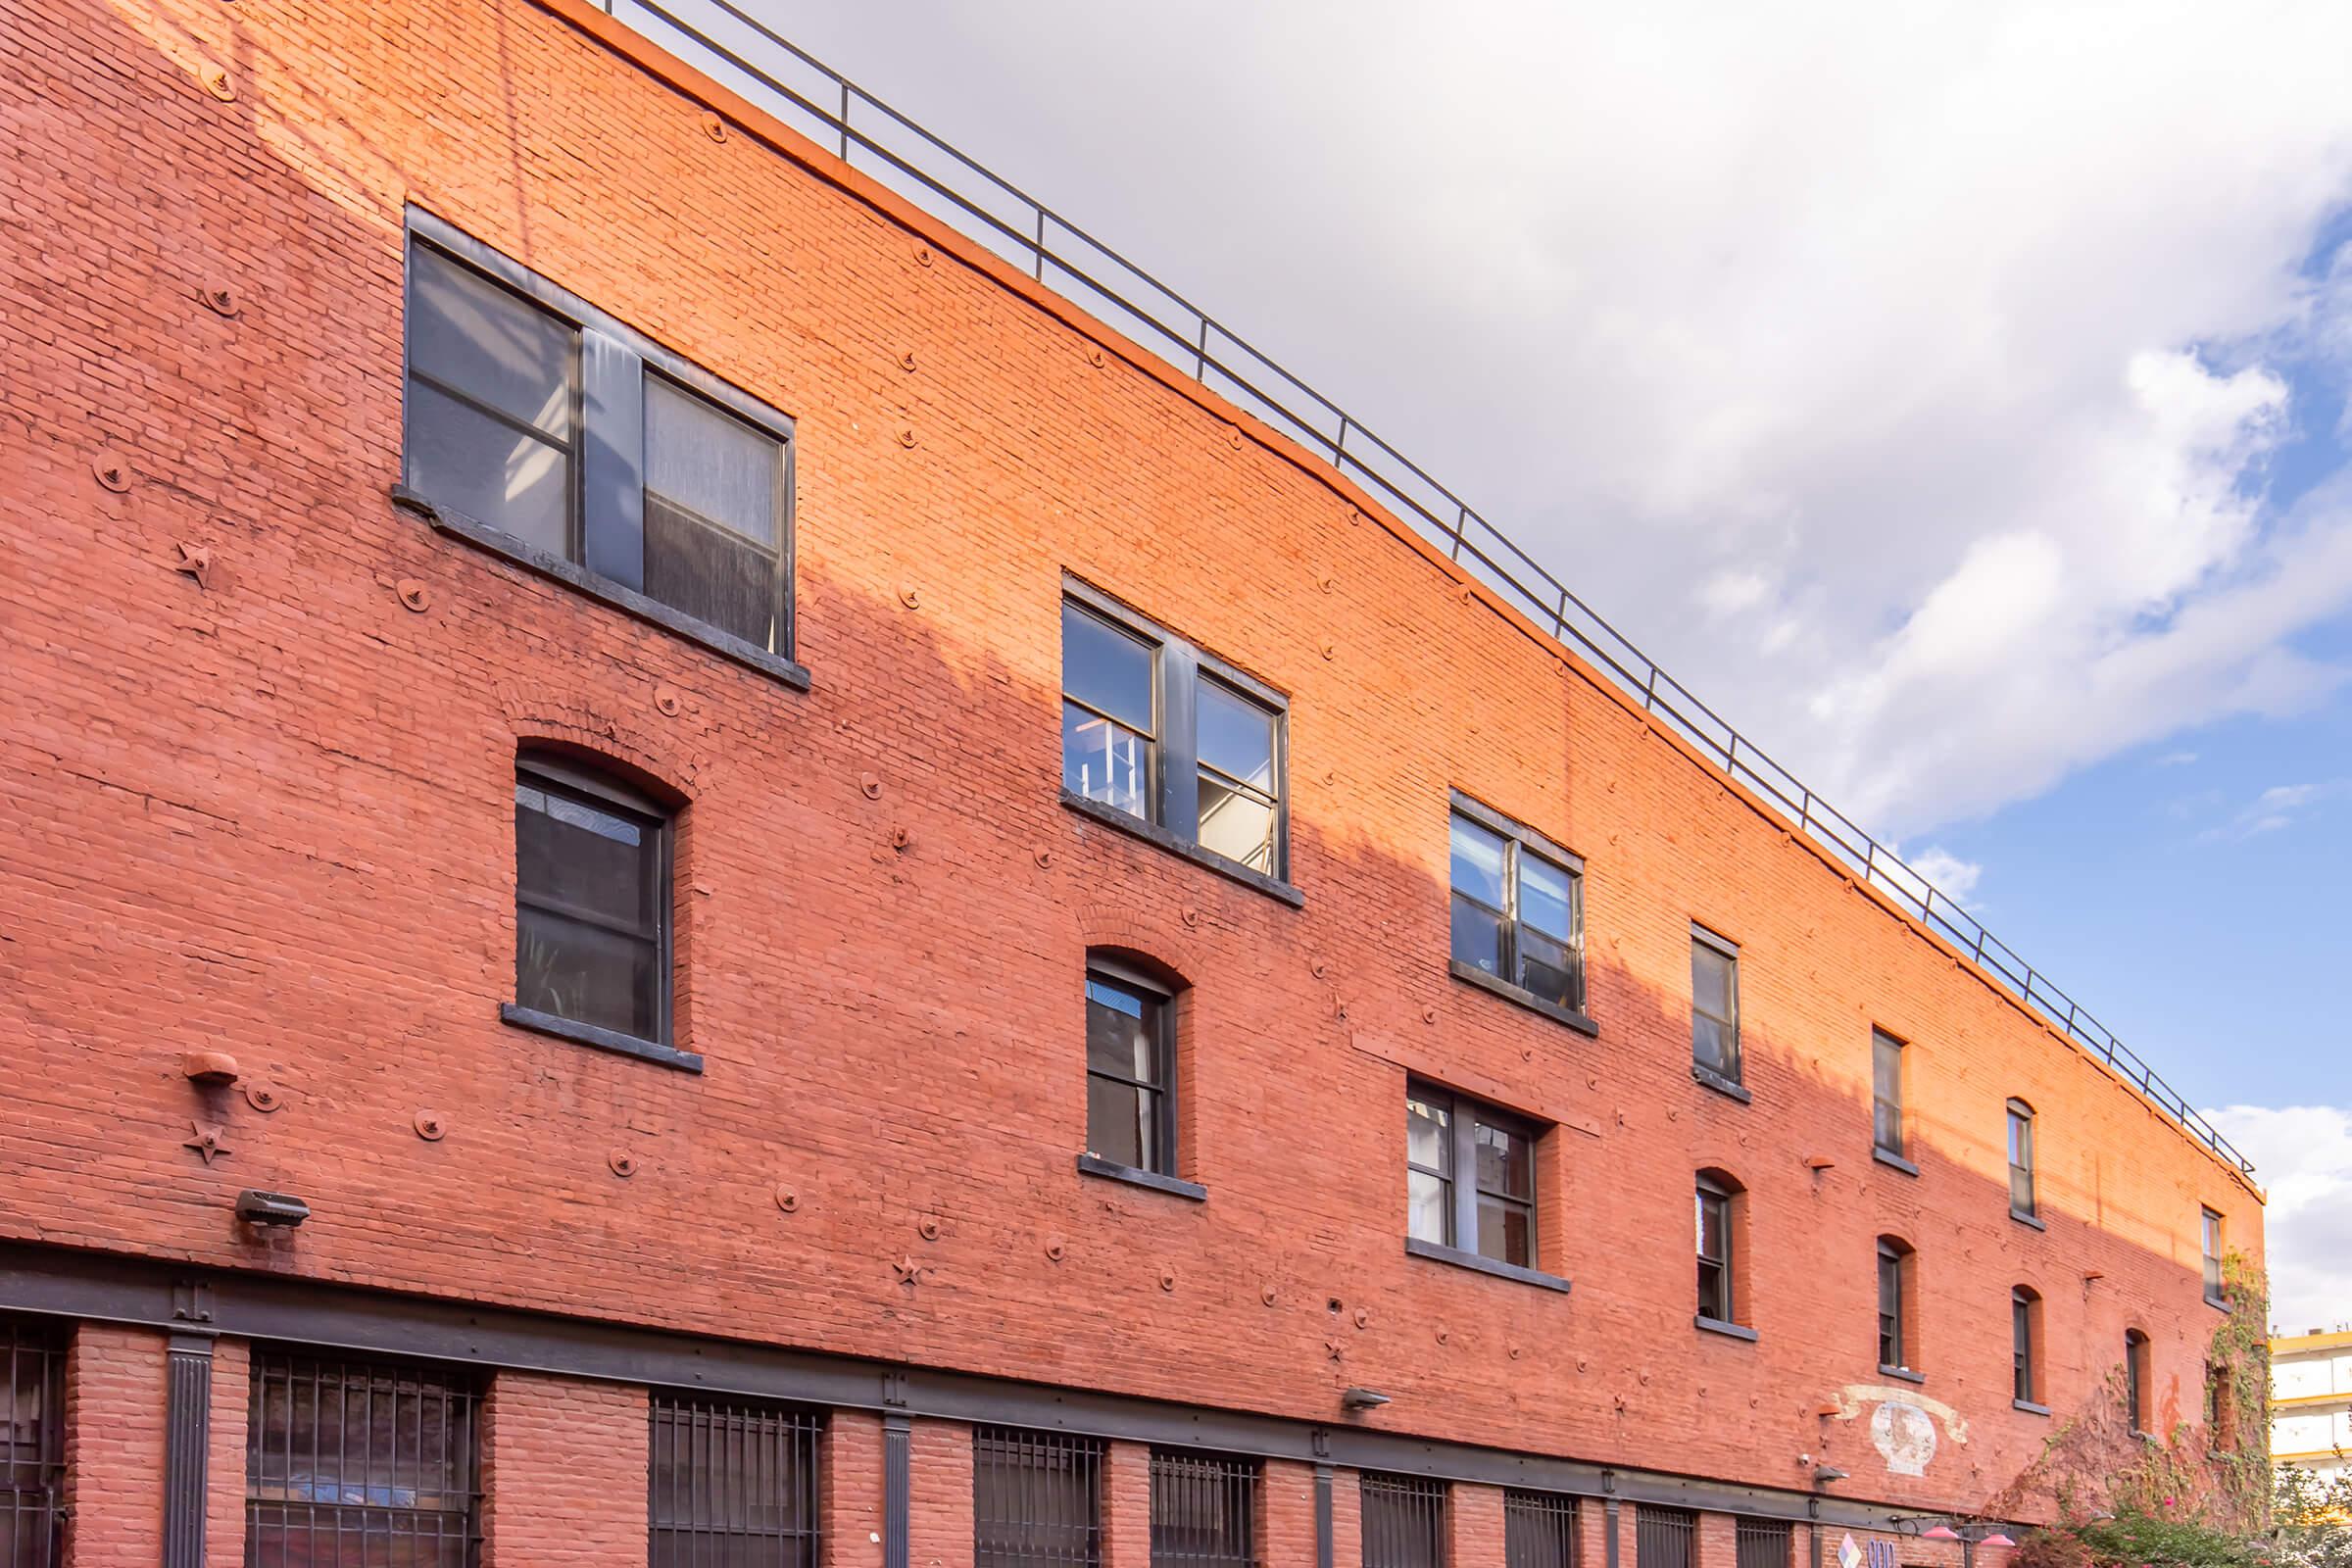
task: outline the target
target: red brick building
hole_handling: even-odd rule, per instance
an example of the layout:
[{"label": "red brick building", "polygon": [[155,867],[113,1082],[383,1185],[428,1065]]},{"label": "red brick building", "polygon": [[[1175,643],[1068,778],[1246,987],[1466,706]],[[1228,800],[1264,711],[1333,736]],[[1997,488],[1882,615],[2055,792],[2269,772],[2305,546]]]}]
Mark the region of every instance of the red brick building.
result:
[{"label": "red brick building", "polygon": [[0,1211],[12,1564],[813,1562],[894,1568],[1045,1562],[1770,1568],[1838,1558],[1943,1564],[2046,1503],[1995,1504],[2064,1419],[2129,1386],[2133,1427],[2198,1430],[2219,1254],[2261,1255],[2261,1199],[2244,1172],[1326,461],[733,92],[575,0],[0,0],[10,136],[0,167],[0,605],[6,608],[0,927],[8,1156]]}]

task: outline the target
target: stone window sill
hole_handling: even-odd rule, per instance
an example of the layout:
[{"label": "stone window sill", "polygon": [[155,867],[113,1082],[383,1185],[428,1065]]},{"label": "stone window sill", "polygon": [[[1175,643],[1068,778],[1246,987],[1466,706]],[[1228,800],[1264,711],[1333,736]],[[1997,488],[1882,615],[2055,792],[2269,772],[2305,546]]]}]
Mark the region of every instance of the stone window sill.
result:
[{"label": "stone window sill", "polygon": [[1703,1087],[1744,1104],[1752,1103],[1753,1094],[1741,1084],[1694,1062],[1691,1067],[1691,1078]]},{"label": "stone window sill", "polygon": [[2050,1407],[2033,1401],[2021,1399],[2013,1399],[2013,1408],[2019,1411],[2046,1418],[2052,1415]]},{"label": "stone window sill", "polygon": [[1918,1165],[1901,1155],[1874,1146],[1873,1156],[1875,1161],[1915,1178],[1921,1174]]},{"label": "stone window sill", "polygon": [[1460,960],[1448,958],[1449,970],[1452,977],[1590,1036],[1597,1036],[1598,1024],[1583,1011],[1548,1002],[1524,989]]},{"label": "stone window sill", "polygon": [[1295,907],[1303,906],[1303,894],[1295,886],[1179,837],[1164,828],[1062,787],[1059,794],[1062,806],[1074,813],[1141,840]]},{"label": "stone window sill", "polygon": [[1759,1338],[1757,1331],[1752,1328],[1699,1314],[1693,1317],[1694,1326],[1701,1331],[1754,1344]]},{"label": "stone window sill", "polygon": [[1102,1158],[1091,1153],[1082,1152],[1076,1156],[1076,1169],[1083,1174],[1125,1183],[1168,1194],[1195,1201],[1205,1201],[1207,1189],[1200,1184]]},{"label": "stone window sill", "polygon": [[1404,1243],[1407,1254],[1560,1293],[1571,1290],[1570,1282],[1563,1278],[1537,1270],[1494,1260],[1476,1253],[1408,1237]]},{"label": "stone window sill", "polygon": [[697,1073],[705,1071],[702,1055],[651,1041],[508,1003],[501,1005],[500,1018],[508,1025],[619,1054],[633,1056],[672,1068]]},{"label": "stone window sill", "polygon": [[2013,1220],[2036,1230],[2046,1232],[2047,1228],[2046,1223],[2034,1214],[2012,1208],[2009,1215]]},{"label": "stone window sill", "polygon": [[1881,1364],[1878,1368],[1879,1376],[1924,1386],[1926,1380],[1923,1373],[1904,1367],[1896,1367]]}]

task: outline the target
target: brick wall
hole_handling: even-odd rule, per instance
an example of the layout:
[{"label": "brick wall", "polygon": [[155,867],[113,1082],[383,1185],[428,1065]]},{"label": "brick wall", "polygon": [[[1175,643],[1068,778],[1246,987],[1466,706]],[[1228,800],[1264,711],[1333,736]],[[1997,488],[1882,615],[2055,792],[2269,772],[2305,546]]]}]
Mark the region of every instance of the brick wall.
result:
[{"label": "brick wall", "polygon": [[497,1375],[481,1407],[482,1568],[544,1568],[643,1561],[647,1550],[648,1397],[645,1389],[508,1370]]},{"label": "brick wall", "polygon": [[66,1366],[66,1437],[63,1501],[68,1509],[67,1553],[74,1568],[151,1568],[161,1556],[166,1415],[166,1336],[156,1332],[85,1322],[74,1329]]},{"label": "brick wall", "polygon": [[[2152,1335],[2158,1415],[2194,1420],[2212,1312],[2197,1300],[2199,1203],[2259,1254],[2257,1199],[2148,1109],[1302,458],[787,135],[705,134],[701,104],[596,42],[584,14],[510,0],[414,0],[363,10],[283,0],[0,0],[0,71],[43,85],[0,158],[0,195],[28,238],[1,248],[0,600],[10,627],[0,704],[4,1092],[27,1129],[0,1235],[442,1295],[1327,1421],[1352,1383],[1395,1396],[1369,1423],[1413,1433],[1788,1487],[1807,1452],[1854,1472],[1849,1494],[1944,1509],[1975,1505],[2036,1454],[2052,1423],[2008,1408],[2008,1290],[2039,1289],[2059,1414],[2095,1396],[2132,1324]],[[385,499],[400,470],[402,213],[417,203],[796,417],[801,694],[440,536]],[[1296,910],[1058,807],[1058,593],[1070,570],[1289,694]],[[665,782],[688,801],[678,882],[691,1076],[501,1026],[512,988],[512,759],[530,738],[565,739]],[[1449,980],[1446,970],[1446,789],[1468,791],[1585,856],[1593,1040]],[[1576,1285],[1565,1297],[1402,1255],[1399,1098],[1412,1071],[1543,1120],[1541,1256]],[[1084,1178],[1079,973],[1090,941],[1139,946],[1185,976],[1186,1163],[1206,1203]],[[1875,1447],[1872,1242],[1889,1232],[1919,1250],[1925,1408],[1937,1446],[1916,1477]],[[1690,1329],[1690,1177],[1712,1165],[1747,1188],[1746,1345]],[[1695,918],[1740,943],[1746,1106],[1690,1079],[1688,929]],[[1909,1040],[1917,1177],[1870,1160],[1871,1027]],[[2038,1107],[2045,1234],[2006,1215],[2003,1102]],[[292,1237],[240,1234],[228,1205],[249,1185],[303,1194],[316,1216]],[[196,1046],[234,1054],[243,1083],[200,1092],[177,1064]]]}]

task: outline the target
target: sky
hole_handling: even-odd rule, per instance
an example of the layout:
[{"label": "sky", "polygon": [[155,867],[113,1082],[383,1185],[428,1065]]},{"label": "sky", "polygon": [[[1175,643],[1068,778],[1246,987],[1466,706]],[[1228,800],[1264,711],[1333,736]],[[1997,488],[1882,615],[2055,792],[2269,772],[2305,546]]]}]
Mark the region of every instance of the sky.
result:
[{"label": "sky", "polygon": [[1872,832],[1891,841],[2195,1102],[2253,1158],[2268,1192],[2276,1322],[2292,1329],[2352,1319],[2352,1046],[2340,1021],[2352,958],[2352,7],[1825,0],[1808,8],[1299,0],[1148,7],[1076,0],[738,1],[793,40],[1152,270],[1443,478],[1718,710]]}]

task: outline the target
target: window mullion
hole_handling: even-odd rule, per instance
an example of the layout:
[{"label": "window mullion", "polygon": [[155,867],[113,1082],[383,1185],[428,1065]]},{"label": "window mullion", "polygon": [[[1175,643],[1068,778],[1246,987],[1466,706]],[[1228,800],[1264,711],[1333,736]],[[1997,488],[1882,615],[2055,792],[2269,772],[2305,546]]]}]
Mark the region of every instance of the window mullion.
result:
[{"label": "window mullion", "polygon": [[1161,712],[1158,718],[1160,774],[1158,792],[1160,824],[1189,844],[1199,837],[1199,760],[1196,689],[1199,672],[1198,656],[1187,646],[1171,639],[1160,644],[1155,662],[1158,670]]},{"label": "window mullion", "polygon": [[645,466],[644,361],[639,353],[614,337],[593,327],[583,327],[579,339],[580,411],[582,434],[579,510],[583,564],[590,570],[641,593],[646,585],[644,506]]},{"label": "window mullion", "polygon": [[1454,1102],[1450,1131],[1453,1137],[1454,1172],[1452,1197],[1454,1227],[1454,1246],[1463,1250],[1476,1251],[1478,1236],[1478,1188],[1474,1130],[1476,1117],[1458,1098]]}]

